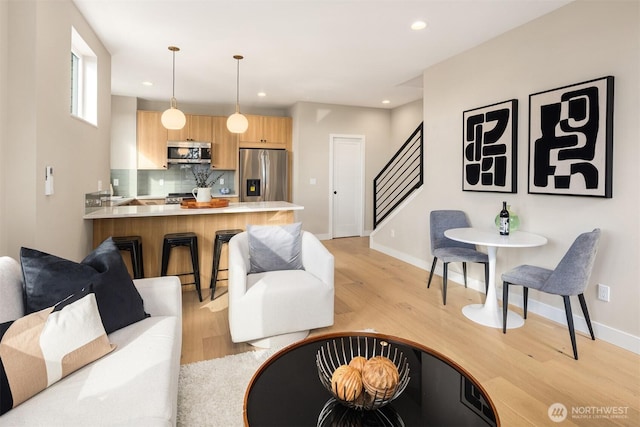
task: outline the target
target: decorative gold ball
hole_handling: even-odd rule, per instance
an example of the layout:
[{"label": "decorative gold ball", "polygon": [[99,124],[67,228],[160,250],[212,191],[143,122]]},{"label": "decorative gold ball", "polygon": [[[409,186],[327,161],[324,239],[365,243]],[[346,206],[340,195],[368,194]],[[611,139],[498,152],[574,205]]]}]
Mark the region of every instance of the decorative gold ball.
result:
[{"label": "decorative gold ball", "polygon": [[369,359],[364,366],[362,374],[362,383],[367,393],[378,398],[382,398],[387,399],[393,396],[398,385],[399,379],[399,373],[397,368],[391,360],[382,356],[376,356]]},{"label": "decorative gold ball", "polygon": [[362,356],[357,356],[353,358],[352,358],[348,365],[356,369],[361,373],[362,373],[364,366],[368,359]]},{"label": "decorative gold ball", "polygon": [[362,380],[360,372],[356,369],[348,365],[340,365],[334,372],[331,379],[331,387],[336,396],[340,399],[346,401],[353,401],[357,399],[362,392],[363,388]]}]

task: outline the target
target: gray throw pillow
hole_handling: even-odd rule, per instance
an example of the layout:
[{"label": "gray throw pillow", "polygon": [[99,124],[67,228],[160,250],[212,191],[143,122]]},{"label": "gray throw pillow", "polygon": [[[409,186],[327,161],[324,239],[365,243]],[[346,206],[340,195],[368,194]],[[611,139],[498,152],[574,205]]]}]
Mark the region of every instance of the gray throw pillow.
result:
[{"label": "gray throw pillow", "polygon": [[301,250],[301,223],[294,223],[294,224],[271,226],[257,226],[247,225],[249,249],[250,269],[249,273],[255,273],[280,270],[298,270],[303,269]]}]

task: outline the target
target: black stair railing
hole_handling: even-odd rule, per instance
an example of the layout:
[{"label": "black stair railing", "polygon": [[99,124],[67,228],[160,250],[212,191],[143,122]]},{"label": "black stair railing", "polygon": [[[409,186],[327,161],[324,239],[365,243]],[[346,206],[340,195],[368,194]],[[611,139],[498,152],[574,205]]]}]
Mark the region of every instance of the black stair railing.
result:
[{"label": "black stair railing", "polygon": [[421,123],[403,145],[394,155],[374,179],[373,183],[374,201],[374,229],[399,205],[414,191],[423,185],[423,123]]}]

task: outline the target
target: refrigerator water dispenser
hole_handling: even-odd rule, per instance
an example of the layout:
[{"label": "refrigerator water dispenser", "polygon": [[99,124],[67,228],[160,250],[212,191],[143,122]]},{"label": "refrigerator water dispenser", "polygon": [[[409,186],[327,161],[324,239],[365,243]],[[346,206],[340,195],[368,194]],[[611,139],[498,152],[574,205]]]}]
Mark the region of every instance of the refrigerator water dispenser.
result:
[{"label": "refrigerator water dispenser", "polygon": [[249,196],[260,196],[260,179],[247,179],[246,182],[246,195]]}]

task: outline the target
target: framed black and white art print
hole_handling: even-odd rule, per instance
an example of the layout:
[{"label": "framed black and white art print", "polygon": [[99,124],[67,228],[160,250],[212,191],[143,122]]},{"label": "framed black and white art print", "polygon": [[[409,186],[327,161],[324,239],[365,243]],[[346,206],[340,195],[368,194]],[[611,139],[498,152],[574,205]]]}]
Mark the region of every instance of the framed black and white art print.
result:
[{"label": "framed black and white art print", "polygon": [[465,111],[463,113],[463,191],[474,191],[515,193],[517,189],[516,173],[518,100],[514,99],[483,107]]},{"label": "framed black and white art print", "polygon": [[529,95],[529,193],[602,197],[612,198],[612,169],[614,77],[608,76],[601,78]]}]

